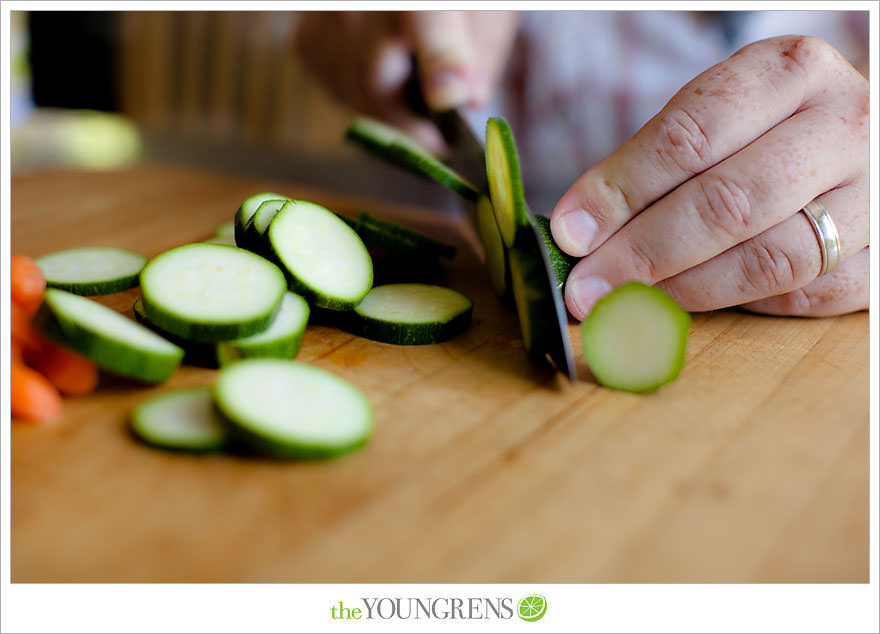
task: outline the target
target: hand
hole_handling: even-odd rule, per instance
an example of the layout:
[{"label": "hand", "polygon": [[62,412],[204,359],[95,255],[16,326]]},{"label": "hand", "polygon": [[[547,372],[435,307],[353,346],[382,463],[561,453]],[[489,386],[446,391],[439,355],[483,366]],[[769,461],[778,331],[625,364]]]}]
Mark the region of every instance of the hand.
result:
[{"label": "hand", "polygon": [[442,139],[435,128],[411,109],[404,88],[412,73],[412,54],[418,62],[425,102],[431,108],[439,111],[455,107],[483,105],[489,101],[499,79],[516,31],[517,17],[516,12],[438,11],[405,13],[371,12],[304,12],[295,39],[296,49],[304,62],[337,98],[365,114],[379,118],[406,131],[433,150],[442,149]]},{"label": "hand", "polygon": [[[867,308],[869,295],[868,134],[869,84],[837,51],[816,37],[786,36],[754,43],[692,80],[648,123],[616,151],[584,174],[559,201],[551,217],[551,230],[561,249],[582,259],[570,273],[564,294],[571,315],[582,320],[600,295],[628,280],[639,280],[662,287],[690,312],[737,306],[762,313],[813,316],[840,314]],[[817,278],[821,263],[818,241],[801,208],[815,198],[828,209],[840,235],[841,263],[833,273]]]}]

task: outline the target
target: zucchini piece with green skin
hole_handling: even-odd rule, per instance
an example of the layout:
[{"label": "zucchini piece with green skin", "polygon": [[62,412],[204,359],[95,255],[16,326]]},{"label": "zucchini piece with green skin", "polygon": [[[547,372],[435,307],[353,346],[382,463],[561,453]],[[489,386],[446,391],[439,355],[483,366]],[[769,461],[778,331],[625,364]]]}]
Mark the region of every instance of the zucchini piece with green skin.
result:
[{"label": "zucchini piece with green skin", "polygon": [[526,203],[515,142],[512,131],[504,118],[490,118],[487,123],[486,134],[486,166],[489,191],[499,229],[505,245],[510,248],[518,244],[520,234],[527,232],[531,214]]},{"label": "zucchini piece with green skin", "polygon": [[397,129],[373,119],[359,117],[352,122],[346,132],[346,137],[377,156],[417,174],[441,184],[469,201],[476,201],[480,194],[478,188],[463,176],[442,162],[429,151]]},{"label": "zucchini piece with green skin", "polygon": [[132,413],[131,422],[131,430],[137,438],[150,445],[171,450],[203,453],[221,450],[227,443],[227,431],[225,423],[217,413],[214,406],[211,388],[195,388],[174,391],[160,395],[138,405]]},{"label": "zucchini piece with green skin", "polygon": [[267,232],[269,250],[268,257],[284,270],[290,289],[306,298],[312,305],[333,310],[351,310],[367,293],[373,284],[373,266],[371,258],[362,240],[352,228],[336,214],[317,204],[297,200],[290,203],[275,215]]},{"label": "zucchini piece with green skin", "polygon": [[280,199],[285,199],[285,196],[271,192],[264,192],[251,196],[243,201],[235,213],[233,221],[234,225],[234,236],[237,243],[243,235],[247,223],[262,203],[267,200]]},{"label": "zucchini piece with green skin", "polygon": [[409,258],[441,257],[449,259],[454,258],[456,248],[402,226],[398,225],[365,212],[360,212],[355,229],[367,247],[382,251],[392,256],[399,256]]},{"label": "zucchini piece with green skin", "polygon": [[266,330],[251,336],[235,340],[214,343],[192,342],[161,331],[149,321],[143,307],[141,298],[135,302],[133,308],[134,315],[139,322],[157,332],[183,349],[185,353],[184,361],[190,364],[208,368],[217,368],[242,358],[267,358],[294,359],[299,352],[308,321],[310,309],[306,301],[301,297],[291,292],[287,292],[275,317]]},{"label": "zucchini piece with green skin", "polygon": [[266,243],[265,234],[271,221],[280,209],[291,201],[288,199],[274,199],[263,201],[246,224],[240,240],[236,246],[247,249],[259,255],[265,255],[269,249]]},{"label": "zucchini piece with green skin", "polygon": [[235,221],[231,220],[222,223],[216,228],[215,237],[226,237],[234,239],[235,231]]},{"label": "zucchini piece with green skin", "polygon": [[132,310],[137,322],[155,332],[183,350],[183,362],[195,366],[212,369],[220,367],[217,352],[218,344],[214,343],[191,341],[162,330],[153,324],[146,315],[142,299],[138,298],[133,305]]},{"label": "zucchini piece with green skin", "polygon": [[576,258],[565,253],[558,247],[553,239],[550,227],[550,219],[546,216],[535,214],[534,217],[548,252],[558,288],[563,287],[572,269],[579,260]]},{"label": "zucchini piece with green skin", "polygon": [[510,272],[507,262],[507,252],[499,231],[490,199],[486,196],[481,196],[477,203],[477,229],[483,248],[491,286],[497,297],[502,298],[506,296],[509,289]]},{"label": "zucchini piece with green skin", "polygon": [[300,349],[309,318],[310,309],[307,302],[299,295],[287,291],[284,296],[281,306],[272,322],[265,331],[249,337],[216,344],[216,356],[220,366],[245,358],[267,358],[292,359],[296,357]]},{"label": "zucchini piece with green skin", "polygon": [[551,345],[550,339],[556,326],[553,320],[554,311],[547,309],[548,305],[552,306],[552,301],[546,289],[546,273],[540,254],[533,251],[516,247],[508,251],[512,291],[516,308],[525,350],[533,358],[539,359],[544,357]]},{"label": "zucchini piece with green skin", "polygon": [[454,290],[439,286],[423,284],[389,284],[373,288],[355,308],[350,320],[350,327],[355,334],[372,340],[399,345],[425,345],[444,341],[461,333],[471,325],[473,304],[470,299]]},{"label": "zucchini piece with green skin", "polygon": [[267,359],[248,359],[230,364],[221,370],[213,390],[214,401],[218,411],[228,424],[231,437],[240,446],[258,454],[283,458],[329,458],[349,452],[365,444],[373,432],[375,415],[371,404],[361,391],[349,382],[322,369],[299,362]]},{"label": "zucchini piece with green skin", "polygon": [[147,257],[122,249],[107,247],[88,247],[67,250],[53,253],[38,258],[34,261],[42,271],[48,287],[55,288],[86,296],[109,294],[137,287],[139,274],[147,262]]},{"label": "zucchini piece with green skin", "polygon": [[243,249],[214,244],[196,243],[175,248],[158,255],[141,272],[141,285],[144,308],[150,322],[162,330],[192,341],[213,342],[239,338],[255,334],[267,328],[280,304],[286,288],[284,274],[277,266],[265,259]]},{"label": "zucchini piece with green skin", "polygon": [[594,376],[600,384],[619,390],[641,393],[655,390],[678,377],[684,364],[690,317],[670,296],[660,289],[637,282],[631,282],[613,290],[598,301],[581,325],[585,358]]},{"label": "zucchini piece with green skin", "polygon": [[215,236],[202,242],[209,244],[215,244],[234,247],[238,247],[233,237],[225,236]]},{"label": "zucchini piece with green skin", "polygon": [[151,331],[117,312],[92,300],[59,289],[48,289],[45,293],[44,302],[34,320],[36,327],[48,337],[79,352],[92,360],[102,369],[110,373],[148,383],[158,383],[167,380],[179,366],[184,353],[182,349]]}]

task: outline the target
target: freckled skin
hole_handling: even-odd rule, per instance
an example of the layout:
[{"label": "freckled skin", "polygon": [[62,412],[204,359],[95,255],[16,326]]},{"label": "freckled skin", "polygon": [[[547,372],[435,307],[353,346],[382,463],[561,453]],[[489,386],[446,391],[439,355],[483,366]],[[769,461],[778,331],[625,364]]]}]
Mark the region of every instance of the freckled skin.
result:
[{"label": "freckled skin", "polygon": [[[869,94],[867,80],[836,51],[815,37],[785,36],[751,44],[688,83],[677,95],[628,142],[581,177],[557,205],[553,216],[576,209],[586,210],[599,227],[588,246],[573,248],[572,255],[585,256],[573,269],[566,285],[566,303],[573,315],[581,320],[586,309],[573,298],[578,279],[601,277],[613,287],[633,279],[659,284],[688,310],[701,311],[736,305],[771,314],[828,315],[867,309],[868,297],[868,132]],[[799,209],[814,198],[827,208],[840,234],[841,261],[835,274],[816,278],[821,261],[816,235]]]}]

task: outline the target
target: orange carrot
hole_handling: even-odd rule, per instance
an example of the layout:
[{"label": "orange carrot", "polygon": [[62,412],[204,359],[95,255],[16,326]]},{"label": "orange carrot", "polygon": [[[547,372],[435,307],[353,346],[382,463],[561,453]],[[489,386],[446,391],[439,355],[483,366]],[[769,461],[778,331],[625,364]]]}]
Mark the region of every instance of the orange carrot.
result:
[{"label": "orange carrot", "polygon": [[11,258],[10,275],[12,300],[24,308],[28,315],[33,315],[39,308],[46,285],[44,275],[34,260],[23,254],[13,254]]},{"label": "orange carrot", "polygon": [[74,351],[47,340],[41,350],[27,351],[25,357],[27,364],[42,374],[63,394],[73,396],[86,394],[94,390],[98,382],[99,375],[97,366],[90,360]]},{"label": "orange carrot", "polygon": [[30,317],[24,308],[18,304],[14,302],[10,304],[11,333],[12,339],[18,341],[24,349],[36,351],[42,349],[46,342],[45,338],[38,332],[31,322]]},{"label": "orange carrot", "polygon": [[20,342],[13,338],[10,343],[11,343],[10,349],[11,353],[11,364],[20,364],[24,363],[23,358],[23,347]]},{"label": "orange carrot", "polygon": [[11,388],[10,395],[12,417],[37,422],[48,422],[58,417],[62,409],[62,403],[61,396],[53,385],[38,372],[22,364],[11,364]]}]

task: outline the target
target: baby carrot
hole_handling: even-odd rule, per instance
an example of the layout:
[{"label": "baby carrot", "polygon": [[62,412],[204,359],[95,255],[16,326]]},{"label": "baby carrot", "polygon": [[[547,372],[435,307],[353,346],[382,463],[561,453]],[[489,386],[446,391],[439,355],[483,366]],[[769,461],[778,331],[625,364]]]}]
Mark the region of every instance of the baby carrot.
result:
[{"label": "baby carrot", "polygon": [[22,344],[18,341],[12,337],[11,341],[10,352],[11,364],[20,364],[24,363],[23,358],[23,349]]},{"label": "baby carrot", "polygon": [[19,342],[25,350],[38,350],[42,348],[46,341],[42,335],[38,332],[31,322],[30,317],[22,306],[12,301],[10,305],[11,335],[12,339]]},{"label": "baby carrot", "polygon": [[62,409],[62,403],[61,396],[53,385],[38,372],[22,364],[12,364],[10,373],[11,379],[11,388],[10,395],[12,417],[37,422],[48,422],[58,417]]},{"label": "baby carrot", "polygon": [[25,255],[14,253],[11,257],[10,276],[12,300],[24,308],[28,315],[33,315],[39,307],[41,302],[46,283],[43,273],[34,260]]},{"label": "baby carrot", "polygon": [[74,351],[47,340],[42,349],[35,351],[28,351],[25,356],[28,365],[35,369],[48,379],[62,394],[76,396],[89,393],[97,386],[99,375],[97,366],[90,360]]}]

